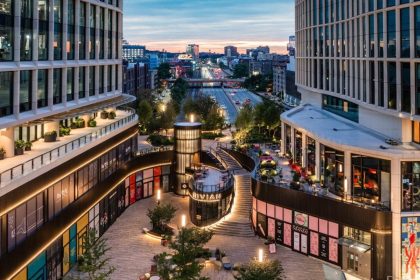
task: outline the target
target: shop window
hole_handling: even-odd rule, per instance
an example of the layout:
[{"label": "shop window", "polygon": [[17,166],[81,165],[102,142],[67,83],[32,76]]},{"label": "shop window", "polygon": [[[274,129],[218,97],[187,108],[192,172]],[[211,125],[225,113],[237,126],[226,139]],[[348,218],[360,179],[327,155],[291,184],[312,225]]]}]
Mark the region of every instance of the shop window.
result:
[{"label": "shop window", "polygon": [[322,105],[323,109],[352,121],[357,122],[359,121],[358,110],[358,105],[348,101],[335,97],[327,95],[323,95],[323,100]]},{"label": "shop window", "polygon": [[321,144],[321,169],[321,178],[323,182],[324,186],[328,188],[330,192],[343,197],[344,191],[344,152],[330,148]]},{"label": "shop window", "polygon": [[402,210],[409,211],[416,211],[420,210],[420,162],[402,162],[401,172],[402,180]]}]

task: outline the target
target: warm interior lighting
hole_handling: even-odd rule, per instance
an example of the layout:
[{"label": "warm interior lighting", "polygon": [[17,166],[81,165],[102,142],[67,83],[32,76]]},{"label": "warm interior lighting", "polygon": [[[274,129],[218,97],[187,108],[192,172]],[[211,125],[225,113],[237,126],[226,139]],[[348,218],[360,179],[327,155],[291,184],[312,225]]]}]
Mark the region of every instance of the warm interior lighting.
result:
[{"label": "warm interior lighting", "polygon": [[348,182],[346,177],[344,180],[344,192],[346,196],[348,192]]},{"label": "warm interior lighting", "polygon": [[195,119],[194,116],[194,114],[191,114],[190,117],[190,122],[193,123]]}]

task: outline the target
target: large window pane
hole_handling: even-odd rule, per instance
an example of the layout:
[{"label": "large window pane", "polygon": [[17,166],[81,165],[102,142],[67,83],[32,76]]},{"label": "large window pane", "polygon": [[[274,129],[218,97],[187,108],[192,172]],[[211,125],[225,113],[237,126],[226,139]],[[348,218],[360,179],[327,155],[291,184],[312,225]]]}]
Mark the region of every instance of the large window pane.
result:
[{"label": "large window pane", "polygon": [[38,72],[38,81],[37,98],[38,108],[44,107],[48,105],[48,70],[46,69],[39,69]]},{"label": "large window pane", "polygon": [[86,88],[85,75],[85,71],[86,67],[79,67],[79,98],[84,98],[86,95]]},{"label": "large window pane", "polygon": [[32,0],[21,0],[21,37],[20,60],[25,61],[32,60],[32,40],[33,36],[32,33],[33,29],[32,26],[33,12],[32,14],[33,9],[33,5]]},{"label": "large window pane", "polygon": [[396,55],[396,21],[395,10],[393,10],[387,12],[387,28],[388,32],[387,34],[388,36],[387,41],[388,57],[395,57]]},{"label": "large window pane", "polygon": [[74,59],[75,39],[75,2],[74,0],[68,0],[68,20],[67,29],[68,27],[67,34],[66,51],[68,60],[72,60]]},{"label": "large window pane", "polygon": [[84,2],[80,2],[80,18],[79,23],[80,27],[79,28],[79,59],[86,59],[86,3]]},{"label": "large window pane", "polygon": [[54,59],[57,60],[61,60],[62,58],[62,33],[63,29],[62,22],[62,9],[63,7],[62,0],[53,0],[54,2]]},{"label": "large window pane", "polygon": [[60,68],[55,68],[53,74],[53,104],[57,104],[62,102],[62,69]]},{"label": "large window pane", "polygon": [[[14,1],[12,0],[1,0],[2,5],[0,8],[0,18],[3,18],[0,22],[0,61],[8,61],[13,60],[13,38],[14,16],[13,9],[14,9],[13,5]],[[0,103],[1,105],[1,100]]]},{"label": "large window pane", "polygon": [[74,100],[74,68],[68,68],[67,71],[67,101],[71,101]]},{"label": "large window pane", "polygon": [[389,62],[388,65],[388,108],[391,109],[396,109],[397,102],[396,83],[396,63],[394,62]]},{"label": "large window pane", "polygon": [[13,110],[13,72],[0,72],[0,117],[12,114]]},{"label": "large window pane", "polygon": [[90,59],[95,59],[95,55],[96,43],[95,44],[96,38],[95,39],[96,31],[96,7],[92,5],[90,7],[89,23],[90,31],[90,38],[89,47]]},{"label": "large window pane", "polygon": [[39,28],[38,37],[38,60],[46,60],[48,59],[48,55],[49,21],[49,0],[39,0],[38,3]]},{"label": "large window pane", "polygon": [[410,80],[411,82],[410,75],[410,63],[401,63],[401,109],[402,111],[410,113],[411,111],[411,93]]},{"label": "large window pane", "polygon": [[91,96],[95,95],[95,86],[96,88],[95,79],[95,66],[90,66],[89,69],[89,96]]},{"label": "large window pane", "polygon": [[31,90],[32,78],[31,80],[32,71],[28,70],[20,71],[20,112],[24,112],[32,109],[32,97]]},{"label": "large window pane", "polygon": [[405,8],[400,10],[400,17],[401,31],[400,35],[401,43],[401,57],[410,57],[410,17],[409,8]]}]

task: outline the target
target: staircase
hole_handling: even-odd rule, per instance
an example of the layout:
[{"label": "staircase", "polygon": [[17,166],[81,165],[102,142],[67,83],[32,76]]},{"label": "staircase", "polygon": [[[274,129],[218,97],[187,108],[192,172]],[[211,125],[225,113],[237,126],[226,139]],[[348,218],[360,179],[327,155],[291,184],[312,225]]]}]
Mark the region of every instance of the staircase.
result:
[{"label": "staircase", "polygon": [[251,175],[239,165],[239,163],[223,150],[218,150],[217,153],[223,160],[227,164],[226,168],[236,170],[234,176],[235,182],[234,186],[235,190],[235,195],[231,213],[229,214],[213,225],[208,227],[216,234],[243,237],[254,237],[255,235],[251,227],[250,217],[252,206],[251,183]]}]

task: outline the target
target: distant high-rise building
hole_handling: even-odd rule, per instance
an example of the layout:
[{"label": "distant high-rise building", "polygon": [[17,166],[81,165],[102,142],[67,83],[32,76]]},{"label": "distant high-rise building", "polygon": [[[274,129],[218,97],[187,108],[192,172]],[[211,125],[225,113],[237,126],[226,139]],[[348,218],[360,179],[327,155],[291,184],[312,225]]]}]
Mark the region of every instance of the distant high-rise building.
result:
[{"label": "distant high-rise building", "polygon": [[145,46],[139,45],[134,45],[124,44],[123,47],[123,59],[130,61],[133,61],[139,58],[143,58],[145,54]]},{"label": "distant high-rise building", "polygon": [[239,56],[239,54],[237,50],[237,47],[233,46],[228,46],[224,47],[224,55],[227,57],[235,57]]},{"label": "distant high-rise building", "polygon": [[186,49],[186,53],[192,56],[193,60],[197,60],[199,57],[199,45],[194,44],[191,44],[187,45]]},{"label": "distant high-rise building", "polygon": [[149,59],[150,69],[157,69],[159,67],[160,63],[160,59],[158,54],[156,53],[149,53]]}]

